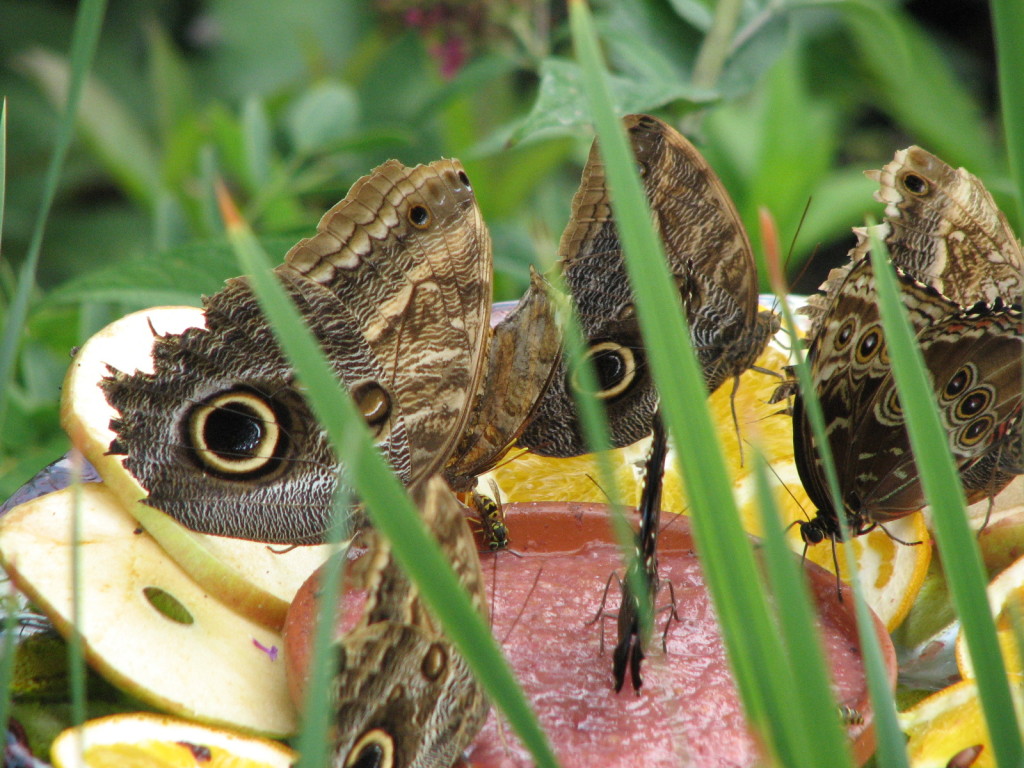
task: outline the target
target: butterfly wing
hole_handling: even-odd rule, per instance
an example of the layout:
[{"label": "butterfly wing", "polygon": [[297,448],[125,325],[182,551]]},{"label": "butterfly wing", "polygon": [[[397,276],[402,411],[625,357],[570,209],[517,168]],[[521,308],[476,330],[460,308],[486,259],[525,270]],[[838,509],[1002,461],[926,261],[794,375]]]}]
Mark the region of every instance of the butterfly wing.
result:
[{"label": "butterfly wing", "polygon": [[896,152],[893,160],[882,169],[866,174],[881,184],[875,198],[886,204],[886,240],[894,263],[962,306],[969,306],[981,301],[991,306],[1000,296],[1009,303],[1019,302],[1024,291],[1024,253],[1008,222],[980,180],[962,168],[955,169],[919,147],[913,146]]},{"label": "butterfly wing", "polygon": [[[334,680],[336,710],[333,766],[387,765],[396,768],[446,768],[453,765],[483,725],[489,706],[481,688],[458,652],[440,631],[420,600],[417,590],[391,556],[389,544],[372,531],[366,531],[370,550],[355,564],[368,598],[360,622],[339,640],[339,671]],[[427,483],[412,490],[425,521],[443,549],[476,608],[486,615],[486,596],[475,543],[462,508],[441,478],[436,476]]]},{"label": "butterfly wing", "polygon": [[[691,144],[668,124],[647,115],[630,115],[624,120],[649,202],[689,319],[692,339],[710,391],[748,367],[764,347],[775,327],[773,316],[758,316],[756,272],[748,239],[732,201],[714,172]],[[573,301],[598,380],[598,396],[605,405],[614,446],[630,445],[649,433],[658,398],[650,376],[599,149],[595,141],[572,203],[571,219],[559,242],[560,272]],[[518,443],[536,453],[555,456],[575,456],[586,452],[573,399],[574,376],[562,359],[535,417]]]},{"label": "butterfly wing", "polygon": [[[464,171],[457,161],[445,160],[411,169],[391,160],[354,184],[347,197],[323,216],[316,236],[296,244],[276,271],[373,431],[379,448],[407,485],[436,471],[447,460],[468,418],[484,364],[491,279],[490,240]],[[111,423],[117,437],[111,450],[125,454],[124,464],[149,493],[147,501],[197,531],[292,544],[319,540],[328,526],[332,499],[341,470],[244,277],[205,301],[207,327],[155,339],[153,374],[116,372],[103,384],[109,402],[121,415]]]},{"label": "butterfly wing", "polygon": [[[948,442],[969,503],[995,495],[1020,472],[1007,457],[1012,455],[1012,441],[1019,441],[1022,404],[1022,356],[1024,352],[1024,324],[1019,306],[1007,308],[1001,304],[994,308],[978,306],[951,315],[922,331],[918,338]],[[891,374],[886,377],[862,412],[856,415],[861,424],[852,439],[859,447],[849,489],[850,497],[860,502],[873,520],[882,521],[897,518],[921,509],[925,502],[894,380]]]},{"label": "butterfly wing", "polygon": [[[811,379],[820,400],[826,427],[826,433],[844,497],[859,501],[845,504],[855,523],[864,507],[863,493],[858,484],[862,454],[867,448],[859,440],[866,439],[872,447],[880,441],[879,435],[866,436],[862,430],[872,427],[871,410],[879,389],[890,376],[890,363],[878,311],[876,286],[872,267],[869,257],[862,257],[830,279],[828,295],[821,297],[817,331],[810,341],[807,354]],[[815,442],[802,395],[798,395],[794,410],[794,445],[797,467],[812,503],[827,520],[834,520],[836,514],[827,490],[823,462]],[[920,332],[958,310],[957,306],[897,269],[897,279],[912,328]]]},{"label": "butterfly wing", "polygon": [[561,332],[546,282],[531,270],[531,286],[511,313],[498,323],[491,338],[485,375],[469,424],[445,473],[453,489],[460,491],[467,490],[475,485],[476,477],[494,468],[534,418],[555,371],[561,348]]}]

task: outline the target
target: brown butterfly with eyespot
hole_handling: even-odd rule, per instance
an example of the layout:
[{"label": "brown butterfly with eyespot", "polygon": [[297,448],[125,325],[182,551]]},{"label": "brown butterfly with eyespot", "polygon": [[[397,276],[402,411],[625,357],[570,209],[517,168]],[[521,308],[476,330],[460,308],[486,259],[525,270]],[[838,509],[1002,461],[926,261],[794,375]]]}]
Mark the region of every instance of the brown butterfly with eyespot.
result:
[{"label": "brown butterfly with eyespot", "polygon": [[[413,485],[444,467],[472,422],[499,429],[495,441],[510,443],[544,386],[559,344],[544,292],[537,289],[492,336],[489,326],[492,263],[489,237],[466,174],[456,159],[409,169],[391,160],[354,184],[347,197],[322,217],[318,234],[295,245],[275,271],[313,331],[340,381],[350,392],[372,430],[378,447],[403,483]],[[110,451],[125,454],[124,464],[149,493],[147,501],[197,531],[279,543],[307,543],[321,540],[328,527],[333,494],[345,475],[243,277],[204,301],[207,326],[154,340],[155,374],[115,372],[103,383],[108,400],[121,416],[111,424],[117,436]],[[536,335],[529,355],[511,355],[508,327],[527,322]],[[488,394],[499,377],[519,395],[511,406]],[[513,412],[507,436],[494,409],[498,404]]]},{"label": "brown butterfly with eyespot", "polygon": [[[315,235],[292,248],[276,272],[371,429],[378,448],[415,497],[425,518],[477,605],[481,603],[479,561],[460,506],[438,474],[460,446],[493,453],[513,440],[545,385],[558,350],[556,328],[543,291],[535,289],[493,333],[489,327],[492,265],[489,236],[464,169],[455,159],[409,168],[391,160],[356,182],[345,199],[325,214]],[[346,486],[345,472],[311,410],[245,278],[237,278],[205,302],[206,327],[154,338],[154,374],[113,372],[102,384],[109,402],[120,414],[110,425],[117,435],[111,447],[150,495],[145,500],[193,529],[214,534],[293,544],[322,540],[331,522],[332,499],[339,486]],[[339,641],[342,651],[335,681],[337,717],[335,766],[450,766],[481,727],[488,706],[475,679],[419,600],[417,590],[392,560],[388,543],[363,524],[358,506],[352,506],[353,528],[369,547],[356,576],[369,595],[362,621]],[[508,331],[522,323],[531,325],[529,354],[523,352],[528,337]],[[517,394],[516,402],[504,403],[494,393],[504,387]]]},{"label": "brown butterfly with eyespot", "polygon": [[[647,115],[628,115],[624,120],[651,210],[689,321],[691,338],[709,393],[751,367],[779,327],[777,314],[758,310],[757,274],[752,250],[742,222],[724,186],[695,147],[667,123]],[[627,446],[650,434],[658,399],[647,363],[599,147],[595,141],[572,205],[570,221],[560,240],[558,270],[571,297],[587,346],[585,353],[595,367],[599,389],[595,394],[605,405],[613,447]],[[573,394],[577,378],[562,359],[532,420],[517,444],[541,455],[564,457],[587,453]]]},{"label": "brown butterfly with eyespot", "polygon": [[[876,198],[887,204],[885,223],[879,226],[898,276],[901,295],[932,381],[933,392],[968,503],[996,495],[1016,475],[1024,472],[1021,447],[1022,369],[1024,338],[1020,301],[1024,277],[1024,259],[1019,242],[981,182],[963,169],[955,170],[917,146],[900,151],[882,171],[868,173],[882,184]],[[812,319],[807,355],[811,376],[825,415],[827,435],[839,476],[843,512],[854,536],[866,533],[878,525],[917,511],[925,505],[880,324],[867,232],[860,228],[849,266],[832,271],[821,295],[810,298],[806,312]],[[841,539],[838,512],[830,497],[801,394],[797,394],[793,409],[795,458],[804,486],[817,509],[816,517],[800,525],[806,544]]]},{"label": "brown butterfly with eyespot", "polygon": [[[355,586],[367,590],[367,600],[358,622],[339,641],[339,671],[333,682],[333,701],[336,711],[332,765],[336,768],[402,767],[421,768],[453,765],[484,723],[489,707],[482,690],[462,658],[423,605],[416,588],[392,557],[389,544],[370,527],[360,536],[369,551],[347,565]],[[487,610],[484,584],[475,543],[462,507],[439,474],[410,490],[427,525],[451,561],[457,576],[468,592],[475,608],[486,617]]]},{"label": "brown butterfly with eyespot", "polygon": [[[693,145],[667,123],[647,115],[629,115],[624,121],[646,194],[688,320],[691,338],[709,393],[752,366],[780,325],[774,312],[758,311],[757,273],[751,246],[736,208],[718,177]],[[599,145],[594,143],[573,202],[570,221],[560,240],[558,269],[571,298],[587,345],[585,351],[596,372],[599,390],[593,394],[604,404],[613,448],[631,444],[651,433],[659,400],[648,365],[615,221]],[[562,358],[529,425],[517,443],[537,454],[561,457],[587,453],[573,394],[578,379]],[[635,690],[639,688],[643,650],[634,609],[641,596],[633,595],[628,579],[622,581],[622,604],[613,669],[616,690],[621,689],[628,666]],[[649,585],[658,585],[656,550],[658,527],[650,500],[646,501],[637,547]],[[661,463],[650,469],[644,488],[660,487]],[[653,595],[642,596],[653,611]]]}]

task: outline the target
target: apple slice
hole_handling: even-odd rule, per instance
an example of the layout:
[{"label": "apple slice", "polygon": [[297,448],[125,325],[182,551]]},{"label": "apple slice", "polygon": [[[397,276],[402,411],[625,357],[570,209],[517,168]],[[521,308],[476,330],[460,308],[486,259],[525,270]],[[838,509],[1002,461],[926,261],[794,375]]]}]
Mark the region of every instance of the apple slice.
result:
[{"label": "apple slice", "polygon": [[169,768],[197,764],[207,768],[290,768],[298,754],[280,744],[148,713],[130,713],[95,719],[85,723],[81,729],[67,729],[58,736],[51,747],[51,755],[55,768],[102,768],[106,766],[144,765],[153,768]]},{"label": "apple slice", "polygon": [[61,409],[61,423],[76,448],[92,463],[116,499],[204,589],[240,613],[274,630],[281,626],[291,598],[308,575],[326,559],[326,547],[297,547],[281,555],[260,543],[191,532],[163,512],[140,502],[149,494],[124,467],[122,457],[107,454],[113,435],[108,422],[118,414],[108,403],[98,384],[108,373],[107,365],[123,371],[152,371],[151,352],[155,334],[179,333],[189,327],[204,327],[204,312],[194,307],[162,307],[137,312],[117,320],[90,338],[77,354],[65,379]]},{"label": "apple slice", "polygon": [[156,707],[189,718],[271,736],[289,735],[296,727],[296,714],[288,695],[283,661],[278,659],[281,635],[229,609],[194,582],[114,499],[111,491],[101,484],[80,485],[80,538],[78,545],[81,573],[78,617],[74,613],[75,596],[72,589],[72,528],[75,488],[69,488],[37,498],[10,511],[0,524],[0,562],[16,586],[43,610],[65,637],[75,625],[82,637],[88,663],[117,686]]}]

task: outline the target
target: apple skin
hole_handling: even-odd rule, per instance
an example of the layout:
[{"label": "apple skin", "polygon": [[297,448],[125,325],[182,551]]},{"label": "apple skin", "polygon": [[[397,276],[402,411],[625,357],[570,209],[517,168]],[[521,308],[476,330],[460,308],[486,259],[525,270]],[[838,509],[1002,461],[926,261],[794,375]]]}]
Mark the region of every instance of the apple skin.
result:
[{"label": "apple skin", "polygon": [[193,307],[159,307],[130,314],[112,323],[89,339],[76,354],[64,381],[60,420],[74,447],[94,466],[113,496],[199,585],[237,612],[271,629],[281,627],[289,604],[298,587],[326,557],[327,547],[297,547],[285,552],[276,551],[265,544],[192,532],[159,510],[141,502],[149,494],[125,468],[122,457],[107,453],[114,435],[108,424],[118,414],[107,402],[98,382],[109,374],[108,366],[124,371],[152,371],[151,349],[156,334],[179,333],[190,327],[203,327],[205,318],[201,310]]}]

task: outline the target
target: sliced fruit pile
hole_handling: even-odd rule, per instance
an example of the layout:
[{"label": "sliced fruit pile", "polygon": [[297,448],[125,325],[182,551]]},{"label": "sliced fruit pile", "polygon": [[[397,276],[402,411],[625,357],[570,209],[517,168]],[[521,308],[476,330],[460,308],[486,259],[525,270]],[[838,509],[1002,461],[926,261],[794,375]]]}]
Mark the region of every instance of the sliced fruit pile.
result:
[{"label": "sliced fruit pile", "polygon": [[[901,725],[908,735],[908,755],[914,768],[938,765],[968,765],[974,768],[988,768],[996,765],[978,694],[973,665],[962,632],[957,632],[955,655],[958,669],[963,679],[928,697],[901,714]],[[1024,668],[1017,638],[1024,637],[1024,604],[1024,557],[1020,557],[1004,570],[988,585],[988,595],[1010,681],[1010,685],[1019,723],[1024,713]],[[1024,506],[1016,508],[1016,518],[1024,519]],[[961,763],[950,761],[957,756]],[[1017,490],[1024,486],[1017,481]]]},{"label": "sliced fruit pile", "polygon": [[[785,525],[806,519],[815,512],[802,488],[793,455],[791,418],[783,412],[786,403],[768,403],[780,379],[751,369],[742,376],[734,397],[732,384],[727,382],[708,399],[734,486],[734,491],[747,531],[757,536],[761,533],[751,464],[743,459],[750,455],[749,442],[757,442],[779,480],[776,497]],[[890,631],[899,625],[909,610],[926,575],[931,552],[930,539],[921,514],[916,514],[887,526],[894,537],[910,542],[922,542],[915,546],[902,546],[879,529],[852,542],[869,603]],[[491,473],[506,500],[511,502],[568,500],[604,502],[608,499],[598,484],[597,466],[592,456],[556,460],[523,453]],[[636,503],[640,488],[639,472],[646,450],[646,441],[611,453],[617,488],[626,504]],[[666,511],[686,513],[687,505],[683,483],[672,455],[667,462],[663,507]],[[834,573],[833,547],[827,542],[808,549],[806,557]],[[787,362],[785,353],[770,346],[755,364],[762,368],[780,372]],[[793,549],[803,553],[804,545],[795,526],[788,535]],[[732,418],[733,396],[739,429]],[[741,457],[741,440],[745,446]]]},{"label": "sliced fruit pile", "polygon": [[[156,334],[177,332],[204,321],[199,309],[170,307],[147,310],[120,319],[90,339],[76,355],[63,387],[62,422],[75,447],[95,466],[104,481],[46,494],[12,509],[0,521],[0,562],[16,587],[48,616],[58,631],[67,636],[76,624],[90,665],[122,690],[154,707],[195,720],[277,738],[293,734],[297,717],[286,690],[280,628],[293,594],[327,554],[324,547],[301,547],[280,552],[259,543],[195,534],[156,510],[138,502],[146,493],[123,467],[119,457],[106,454],[113,435],[108,426],[114,414],[97,385],[110,366],[126,371],[151,369],[150,349]],[[87,765],[176,765],[167,753],[166,760],[121,758],[105,749],[100,752],[113,758],[89,757]],[[123,723],[118,725],[119,750],[149,750]],[[237,762],[230,754],[214,765],[288,765],[285,759]],[[81,576],[79,594],[73,592],[72,577],[76,547]],[[155,741],[172,742],[193,739],[164,731]],[[80,765],[64,752],[66,765]]]}]

